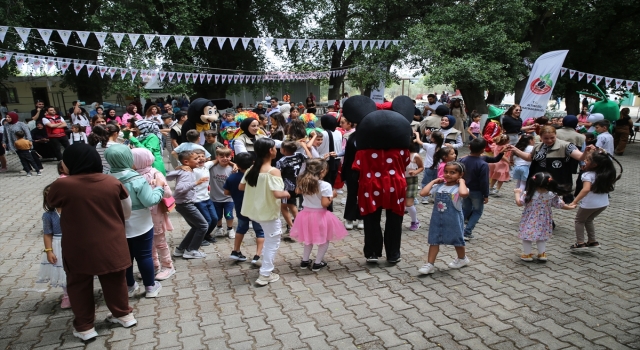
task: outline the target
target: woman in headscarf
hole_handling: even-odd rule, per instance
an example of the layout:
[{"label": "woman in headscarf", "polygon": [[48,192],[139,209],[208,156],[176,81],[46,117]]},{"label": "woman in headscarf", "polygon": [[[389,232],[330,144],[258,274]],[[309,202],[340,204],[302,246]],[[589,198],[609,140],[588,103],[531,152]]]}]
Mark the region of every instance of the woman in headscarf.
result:
[{"label": "woman in headscarf", "polygon": [[121,121],[121,126],[127,126],[130,121],[134,121],[144,119],[136,112],[138,112],[138,108],[135,104],[131,104],[127,106],[126,110],[127,112],[122,116]]},{"label": "woman in headscarf", "polygon": [[61,243],[64,252],[63,263],[67,278],[67,289],[70,300],[74,300],[71,307],[75,317],[73,324],[75,329],[73,335],[87,341],[98,336],[94,328],[95,314],[94,287],[94,275],[99,277],[106,305],[111,312],[107,319],[111,322],[128,327],[136,325],[128,299],[125,271],[131,264],[125,233],[125,220],[131,215],[131,202],[128,192],[120,182],[111,176],[103,174],[100,157],[94,147],[86,144],[74,144],[67,148],[63,155],[63,165],[69,176],[58,179],[51,184],[47,200],[50,205],[61,210],[60,224],[65,236]]},{"label": "woman in headscarf", "polygon": [[18,138],[14,135],[18,131],[24,131],[26,140],[33,141],[29,127],[24,123],[19,121],[19,117],[17,113],[13,112],[7,113],[7,118],[8,122],[4,124],[4,130],[2,143],[6,150],[12,151],[16,151],[14,143]]},{"label": "woman in headscarf", "polygon": [[343,154],[342,141],[342,134],[336,130],[338,123],[336,117],[329,115],[323,115],[320,119],[321,126],[324,130],[322,132],[323,136],[323,140],[321,144],[318,148],[318,152],[322,158],[325,154],[329,154],[327,159],[328,164],[328,172],[324,179],[333,186],[335,182],[340,164],[340,159],[337,154]]},{"label": "woman in headscarf", "polygon": [[244,132],[234,140],[234,150],[235,154],[239,154],[244,152],[248,152],[255,155],[254,148],[254,144],[257,139],[262,138],[267,136],[258,134],[259,126],[259,121],[253,118],[245,118],[240,124],[240,129]]},{"label": "woman in headscarf", "polygon": [[55,153],[49,141],[46,129],[42,123],[38,122],[35,129],[31,131],[31,135],[33,140],[33,146],[35,151],[43,158],[55,158]]},{"label": "woman in headscarf", "polygon": [[463,146],[462,135],[461,131],[453,127],[457,124],[457,119],[451,115],[447,115],[441,118],[441,131],[445,139],[444,144],[452,147],[457,150],[459,148]]},{"label": "woman in headscarf", "polygon": [[[131,264],[135,258],[142,277],[147,298],[152,298],[157,296],[162,287],[160,283],[155,280],[155,274],[152,256],[154,229],[150,208],[155,206],[163,199],[165,182],[159,178],[155,180],[155,188],[151,187],[145,178],[133,170],[133,155],[130,149],[124,145],[113,145],[104,152],[105,158],[111,167],[110,174],[122,183],[129,193],[132,207],[131,215],[125,222],[126,236]],[[126,279],[129,297],[133,297],[138,289],[138,285],[133,276],[133,266],[129,265],[126,271]]]},{"label": "woman in headscarf", "polygon": [[133,135],[125,132],[124,137],[129,139],[132,145],[137,148],[145,148],[153,154],[155,158],[153,165],[153,167],[166,176],[166,172],[162,155],[161,137],[162,137],[158,127],[154,122],[146,120],[137,120],[137,121],[129,123],[129,130]]},{"label": "woman in headscarf", "polygon": [[450,113],[455,117],[457,129],[459,130],[463,140],[467,139],[464,126],[467,121],[467,115],[462,104],[461,99],[457,98],[452,98],[450,106]]}]

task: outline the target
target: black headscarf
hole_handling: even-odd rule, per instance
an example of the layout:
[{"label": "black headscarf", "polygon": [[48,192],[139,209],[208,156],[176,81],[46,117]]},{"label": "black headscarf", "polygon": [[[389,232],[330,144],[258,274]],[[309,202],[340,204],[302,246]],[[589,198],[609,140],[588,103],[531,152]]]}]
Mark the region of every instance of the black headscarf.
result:
[{"label": "black headscarf", "polygon": [[335,131],[338,125],[338,123],[337,118],[331,115],[323,115],[320,120],[322,128],[327,131],[331,131],[331,132]]},{"label": "black headscarf", "polygon": [[255,118],[245,118],[240,124],[240,128],[251,140],[255,141],[255,139],[256,135],[251,133],[250,134],[249,127],[253,121],[257,121],[256,120]]},{"label": "black headscarf", "polygon": [[94,173],[102,173],[103,169],[102,162],[100,156],[95,148],[87,144],[81,143],[76,143],[66,148],[63,154],[63,162],[69,171],[69,175],[87,174]]}]

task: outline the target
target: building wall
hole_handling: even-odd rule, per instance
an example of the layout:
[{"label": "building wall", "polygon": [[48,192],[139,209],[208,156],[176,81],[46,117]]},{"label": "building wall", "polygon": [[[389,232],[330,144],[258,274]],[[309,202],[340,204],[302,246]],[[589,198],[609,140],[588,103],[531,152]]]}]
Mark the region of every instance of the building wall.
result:
[{"label": "building wall", "polygon": [[311,81],[304,81],[302,82],[282,82],[278,88],[267,90],[266,88],[262,88],[260,92],[254,95],[246,89],[237,94],[227,94],[226,98],[232,101],[236,107],[241,102],[247,109],[251,103],[256,107],[256,104],[259,100],[263,102],[268,93],[273,97],[277,97],[280,101],[285,93],[288,91],[291,97],[291,102],[304,102],[310,91],[316,96],[316,102],[320,102],[318,101],[320,94],[320,85]]},{"label": "building wall", "polygon": [[[77,94],[69,88],[64,89],[59,86],[62,80],[60,77],[11,77],[1,83],[8,89],[12,89],[17,97],[18,103],[6,100],[9,111],[17,111],[22,119],[30,116],[30,111],[34,108],[35,102],[34,89],[42,93],[42,96],[46,96],[45,103],[54,106],[56,109],[66,111],[71,107],[71,102],[78,99]],[[0,99],[5,100],[4,90]]]}]

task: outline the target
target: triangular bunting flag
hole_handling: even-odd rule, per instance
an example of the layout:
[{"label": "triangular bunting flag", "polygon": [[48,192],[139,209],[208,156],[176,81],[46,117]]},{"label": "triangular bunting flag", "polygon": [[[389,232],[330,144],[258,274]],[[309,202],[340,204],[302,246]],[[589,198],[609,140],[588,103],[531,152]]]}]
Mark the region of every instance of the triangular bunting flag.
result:
[{"label": "triangular bunting flag", "polygon": [[107,33],[105,32],[94,32],[94,34],[99,42],[100,46],[102,47],[104,46],[106,37],[107,37]]},{"label": "triangular bunting flag", "polygon": [[336,47],[339,51],[343,43],[343,40],[336,40]]},{"label": "triangular bunting flag", "polygon": [[399,40],[392,40],[393,45],[397,45],[396,46],[399,44]]},{"label": "triangular bunting flag", "polygon": [[85,66],[87,67],[88,76],[91,77],[91,76],[94,71],[96,67],[96,65],[89,65]]},{"label": "triangular bunting flag", "polygon": [[120,69],[121,79],[124,79],[128,71],[127,69],[121,68]]},{"label": "triangular bunting flag", "polygon": [[377,47],[378,49],[382,48],[382,46],[384,42],[383,40],[377,40]]},{"label": "triangular bunting flag", "polygon": [[109,69],[109,73],[111,78],[113,78],[115,73],[117,72],[117,68],[116,67],[112,67],[110,68]]},{"label": "triangular bunting flag", "polygon": [[262,43],[262,39],[258,38],[252,38],[254,46],[257,48],[259,48],[259,47]]},{"label": "triangular bunting flag", "polygon": [[587,74],[587,83],[590,83],[594,76],[593,74]]},{"label": "triangular bunting flag", "polygon": [[626,86],[629,91],[633,86],[635,82],[633,81],[631,81],[627,80],[626,82]]},{"label": "triangular bunting flag", "polygon": [[0,26],[0,41],[3,42],[9,27],[7,26]]},{"label": "triangular bunting flag", "polygon": [[168,81],[170,82],[174,79],[175,75],[175,72],[169,72],[168,75]]},{"label": "triangular bunting flag", "polygon": [[206,79],[206,74],[199,74],[200,83],[203,84],[204,84],[204,80]]},{"label": "triangular bunting flag", "polygon": [[296,41],[295,39],[286,39],[289,51],[290,50],[291,50],[293,46]]},{"label": "triangular bunting flag", "polygon": [[251,75],[251,83],[254,83],[255,82],[256,76],[255,75]]},{"label": "triangular bunting flag", "polygon": [[167,74],[165,71],[160,71],[159,74],[160,81],[163,81]]},{"label": "triangular bunting flag", "polygon": [[278,49],[282,49],[282,47],[284,44],[286,40],[287,39],[276,39],[277,47]]},{"label": "triangular bunting flag", "polygon": [[[112,33],[112,35],[114,39],[117,46],[120,47],[122,41],[124,37],[124,33]],[[134,43],[132,42],[132,44],[136,44]]]},{"label": "triangular bunting flag", "polygon": [[235,79],[233,75],[227,75],[227,80],[230,84],[231,83],[233,79],[234,84],[237,80],[237,79],[236,77]]},{"label": "triangular bunting flag", "polygon": [[98,69],[99,72],[102,78],[104,78],[104,75],[107,71],[108,70],[107,67],[103,66],[99,66]]},{"label": "triangular bunting flag", "polygon": [[207,83],[210,83],[213,76],[213,74],[206,74]]},{"label": "triangular bunting flag", "polygon": [[272,38],[265,38],[264,40],[265,46],[268,48],[266,49],[270,49],[272,45],[274,39]]},{"label": "triangular bunting flag", "polygon": [[185,80],[186,84],[187,82],[188,84],[191,77],[192,73],[184,73]]},{"label": "triangular bunting flag", "polygon": [[624,80],[622,79],[615,79],[615,83],[616,89],[620,88],[620,87],[622,84]]},{"label": "triangular bunting flag", "polygon": [[46,68],[49,72],[55,67],[55,63],[57,63],[53,60],[47,60],[46,64]]},{"label": "triangular bunting flag", "polygon": [[611,83],[613,80],[613,78],[607,77],[605,77],[605,87],[608,87]]},{"label": "triangular bunting flag", "polygon": [[176,74],[177,82],[180,83],[183,77],[183,73],[181,72],[179,72]]},{"label": "triangular bunting flag", "polygon": [[384,44],[384,48],[389,48],[387,47],[391,44],[391,40],[385,40]]},{"label": "triangular bunting flag", "polygon": [[317,40],[318,45],[318,49],[322,50],[324,45],[325,45],[325,40],[320,39],[322,40]]},{"label": "triangular bunting flag", "polygon": [[145,34],[143,36],[147,44],[148,48],[150,48],[153,41],[156,36],[157,35],[151,34]]},{"label": "triangular bunting flag", "polygon": [[42,61],[39,59],[31,59],[31,63],[32,65],[34,70],[38,70],[41,66],[42,65]]},{"label": "triangular bunting flag", "polygon": [[220,76],[219,74],[215,74],[214,77],[214,82],[217,84],[219,80]]},{"label": "triangular bunting flag", "polygon": [[155,80],[156,76],[157,78],[158,73],[158,71],[157,73],[154,69],[154,71],[150,71],[149,76],[151,80]]},{"label": "triangular bunting flag", "polygon": [[[131,42],[131,44],[134,48],[141,34],[129,33],[127,34]],[[119,47],[119,44],[118,45]]]},{"label": "triangular bunting flag", "polygon": [[15,27],[14,28],[22,40],[24,44],[25,43],[26,43],[28,39],[28,37],[31,31],[31,28]]},{"label": "triangular bunting flag", "polygon": [[76,73],[76,75],[79,75],[79,73],[82,69],[84,66],[84,64],[75,64],[74,67],[74,69]]},{"label": "triangular bunting flag", "polygon": [[13,54],[14,53],[9,52],[7,53],[0,54],[0,68],[2,68],[6,63],[10,61]]},{"label": "triangular bunting flag", "polygon": [[578,81],[579,81],[584,77],[585,73],[583,72],[578,72]]},{"label": "triangular bunting flag", "polygon": [[141,70],[140,72],[140,76],[144,81],[147,78],[148,74],[148,70]]},{"label": "triangular bunting flag", "polygon": [[597,75],[595,76],[596,80],[596,85],[598,85],[603,78],[603,76],[599,76]]},{"label": "triangular bunting flag", "polygon": [[65,74],[69,66],[69,63],[67,62],[60,62],[59,64],[59,68],[62,72],[62,74]]},{"label": "triangular bunting flag", "polygon": [[138,73],[138,70],[136,69],[132,69],[130,72],[130,73],[132,77],[132,81],[135,80],[136,77]]},{"label": "triangular bunting flag", "polygon": [[570,78],[571,79],[572,79],[576,72],[575,70],[569,70]]},{"label": "triangular bunting flag", "polygon": [[200,37],[198,36],[189,36],[189,40],[191,44],[194,50]]},{"label": "triangular bunting flag", "polygon": [[315,49],[316,45],[317,47],[318,41],[319,40],[308,40],[309,49],[311,49],[309,50]]},{"label": "triangular bunting flag", "polygon": [[173,36],[176,43],[177,48],[181,48],[180,47],[185,38],[185,36],[177,35],[175,35]]},{"label": "triangular bunting flag", "polygon": [[566,73],[567,69],[568,68],[561,67],[561,72],[560,76],[562,76]]},{"label": "triangular bunting flag", "polygon": [[226,80],[227,75],[226,77],[226,75],[221,75],[221,83],[224,84]]},{"label": "triangular bunting flag", "polygon": [[37,30],[40,34],[41,38],[42,38],[46,45],[48,45],[50,36],[51,36],[52,32],[52,30],[46,29],[37,29]]},{"label": "triangular bunting flag", "polygon": [[353,48],[355,51],[358,47],[361,41],[359,40],[353,40]]},{"label": "triangular bunting flag", "polygon": [[297,39],[298,49],[302,50],[306,41],[306,39]]},{"label": "triangular bunting flag", "polygon": [[[247,49],[248,45],[251,40],[251,38],[243,38],[245,37],[241,38],[242,43],[245,50]],[[217,81],[216,82],[217,84]]]},{"label": "triangular bunting flag", "polygon": [[166,45],[171,37],[170,35],[159,35],[160,40],[163,48],[167,46]]},{"label": "triangular bunting flag", "polygon": [[196,83],[198,78],[198,74],[197,73],[193,73],[191,79],[192,79],[192,83]]},{"label": "triangular bunting flag", "polygon": [[222,51],[222,49],[223,48],[225,41],[228,39],[225,37],[218,37],[216,38],[219,45],[219,47]]},{"label": "triangular bunting flag", "polygon": [[232,49],[236,50],[235,49],[235,47],[239,39],[238,37],[230,37],[229,39]]},{"label": "triangular bunting flag", "polygon": [[205,47],[208,49],[212,40],[213,40],[213,37],[202,37],[203,40],[205,44]]},{"label": "triangular bunting flag", "polygon": [[330,49],[332,48],[334,40],[326,40],[326,45],[327,49],[331,50]]},{"label": "triangular bunting flag", "polygon": [[76,33],[78,36],[83,46],[85,46],[87,41],[90,34],[90,32],[88,31],[76,31]]},{"label": "triangular bunting flag", "polygon": [[349,47],[352,43],[352,40],[345,40],[344,39],[345,49],[349,49]]}]

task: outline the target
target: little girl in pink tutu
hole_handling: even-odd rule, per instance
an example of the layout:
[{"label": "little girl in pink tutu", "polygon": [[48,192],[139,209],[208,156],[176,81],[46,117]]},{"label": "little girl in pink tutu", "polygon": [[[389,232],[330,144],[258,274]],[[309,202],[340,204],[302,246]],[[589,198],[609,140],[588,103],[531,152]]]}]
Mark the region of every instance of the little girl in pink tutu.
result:
[{"label": "little girl in pink tutu", "polygon": [[[320,180],[327,174],[328,168],[326,160],[322,159],[309,159],[306,164],[306,169],[299,177],[297,181],[296,193],[303,195],[303,209],[296,218],[290,232],[290,236],[304,244],[303,256],[300,267],[305,268],[311,267],[312,271],[319,271],[328,264],[322,260],[328,249],[330,241],[340,240],[347,235],[347,231],[341,221],[331,212],[326,209],[336,195],[330,183]],[[319,246],[315,261],[312,265],[309,258],[314,244]]]}]

